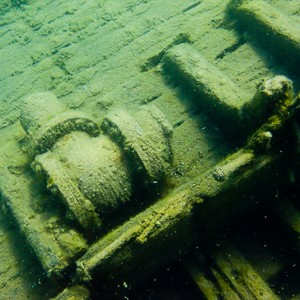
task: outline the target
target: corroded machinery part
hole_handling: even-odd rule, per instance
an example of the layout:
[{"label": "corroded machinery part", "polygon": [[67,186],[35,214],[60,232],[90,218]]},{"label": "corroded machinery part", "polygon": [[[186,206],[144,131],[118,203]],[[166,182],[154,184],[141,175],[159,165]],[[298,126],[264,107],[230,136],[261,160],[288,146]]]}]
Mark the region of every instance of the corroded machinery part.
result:
[{"label": "corroded machinery part", "polygon": [[186,88],[194,93],[199,103],[199,105],[209,113],[214,115],[214,118],[228,131],[232,132],[232,128],[235,128],[235,124],[242,124],[242,119],[241,108],[243,104],[245,96],[242,90],[225,74],[217,67],[208,62],[196,48],[192,45],[183,43],[172,47],[165,55],[163,59],[163,64],[166,74]]},{"label": "corroded machinery part", "polygon": [[239,22],[238,25],[248,31],[254,34],[250,37],[255,40],[259,46],[263,46],[275,56],[279,59],[281,64],[284,64],[295,73],[299,74],[300,50],[300,45],[299,26],[297,21],[293,18],[284,14],[283,12],[275,8],[269,1],[251,0],[232,0],[229,6],[230,10],[237,18]]},{"label": "corroded machinery part", "polygon": [[[268,129],[282,144],[286,143],[286,137],[282,134],[282,130],[295,115],[296,111],[295,105],[291,103],[286,107],[284,115],[279,111],[251,136],[246,146],[226,158],[211,169],[176,189],[156,202],[148,208],[95,242],[88,250],[76,263],[77,267],[75,279],[81,282],[92,280],[95,272],[101,272],[102,278],[129,278],[133,273],[136,281],[138,280],[137,271],[149,272],[177,257],[188,250],[193,245],[196,231],[205,239],[213,234],[239,213],[257,205],[256,190],[257,185],[280,188],[288,179],[281,175],[286,168],[285,154],[276,147],[271,147],[265,152],[255,151],[256,136]],[[267,190],[260,194],[261,201],[265,201]],[[263,295],[272,294],[268,289],[263,288]],[[223,268],[228,270],[228,264]],[[143,269],[138,267],[143,264]],[[273,119],[277,120],[275,125]],[[190,236],[190,240],[185,239]]]},{"label": "corroded machinery part", "polygon": [[64,276],[66,270],[73,261],[80,256],[87,250],[88,246],[83,236],[67,224],[61,222],[61,215],[55,210],[48,210],[42,208],[47,199],[46,195],[41,193],[33,177],[24,175],[22,176],[11,173],[8,168],[2,167],[0,170],[0,189],[3,205],[7,205],[20,231],[26,238],[27,242],[33,250],[49,278],[56,278]]},{"label": "corroded machinery part", "polygon": [[137,171],[142,174],[144,183],[146,184],[156,183],[163,178],[171,161],[170,136],[171,138],[172,128],[162,113],[156,106],[152,105],[143,108],[137,113],[133,115],[121,110],[106,116],[100,128],[116,141],[124,150],[131,160],[132,163]]},{"label": "corroded machinery part", "polygon": [[271,115],[274,110],[277,111],[288,105],[290,105],[293,100],[294,93],[293,92],[293,85],[292,81],[285,76],[280,75],[274,77],[270,79],[261,81],[257,88],[256,94],[250,102],[245,104],[243,108],[244,112],[244,115],[247,115],[249,119],[253,120],[258,118],[257,122],[261,122],[267,119]]},{"label": "corroded machinery part", "polygon": [[[152,184],[157,185],[163,178],[171,161],[170,139],[172,128],[160,110],[154,106],[146,107],[133,116],[121,110],[105,118],[102,128],[107,135],[92,137],[98,133],[97,125],[88,119],[67,118],[79,113],[65,110],[55,97],[48,93],[41,93],[28,97],[23,110],[22,125],[33,141],[36,153],[45,152],[37,155],[32,165],[36,173],[47,181],[47,188],[53,193],[59,196],[67,209],[67,215],[78,223],[86,232],[98,228],[102,222],[98,217],[118,208],[128,201],[133,193],[134,186],[137,173],[142,176],[144,184],[148,187]],[[38,102],[41,98],[41,112],[38,112]],[[52,151],[46,151],[49,147]]]},{"label": "corroded machinery part", "polygon": [[80,112],[67,110],[61,102],[59,102],[55,95],[48,92],[42,92],[29,95],[24,99],[20,117],[20,121],[30,140],[30,145],[29,150],[35,154],[43,153],[52,148],[57,140],[68,133],[74,131],[83,131],[92,136],[96,136],[99,135],[99,129],[97,124],[88,116]]},{"label": "corroded machinery part", "polygon": [[90,229],[99,227],[100,221],[98,217],[98,213],[103,214],[115,209],[129,200],[132,193],[132,188],[130,172],[127,166],[122,150],[112,141],[108,137],[104,136],[93,138],[82,132],[74,132],[65,136],[56,143],[51,152],[50,151],[37,156],[35,160],[35,170],[41,174],[46,174],[47,187],[54,193],[59,195],[68,209],[69,216],[74,219],[85,229]]},{"label": "corroded machinery part", "polygon": [[291,81],[285,76],[276,76],[260,83],[254,96],[250,97],[234,82],[221,70],[207,61],[195,47],[189,44],[181,44],[173,47],[166,53],[163,59],[163,63],[166,74],[192,92],[201,107],[208,113],[213,115],[220,127],[233,136],[245,136],[254,129],[263,124],[267,119],[275,110],[287,105],[293,98],[293,86]]}]

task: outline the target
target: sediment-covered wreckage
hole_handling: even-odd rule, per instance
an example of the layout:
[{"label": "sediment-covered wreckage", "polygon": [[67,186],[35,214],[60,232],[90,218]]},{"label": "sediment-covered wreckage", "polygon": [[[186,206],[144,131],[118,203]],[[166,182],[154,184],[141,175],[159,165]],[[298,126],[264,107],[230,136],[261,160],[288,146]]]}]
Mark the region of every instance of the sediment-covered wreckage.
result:
[{"label": "sediment-covered wreckage", "polygon": [[[127,1],[113,8],[111,3],[85,3],[81,9],[60,3],[61,17],[56,19],[50,12],[43,14],[44,22],[27,21],[34,12],[42,13],[42,4],[27,2],[5,11],[2,27],[4,51],[17,46],[10,37],[19,23],[25,22],[34,32],[22,45],[37,43],[43,35],[50,36],[51,52],[30,53],[32,61],[21,70],[6,69],[3,76],[4,96],[15,100],[16,105],[3,100],[0,155],[1,229],[1,252],[5,261],[0,269],[2,275],[0,299],[28,297],[34,299],[180,299],[298,299],[300,292],[297,281],[299,275],[298,242],[300,232],[299,191],[299,153],[300,142],[299,107],[300,103],[299,82],[300,36],[295,29],[300,21],[296,0],[286,9],[284,1],[220,1],[218,8],[209,1],[183,1],[164,12],[159,1]],[[26,88],[28,79],[43,71],[52,79],[36,79],[36,88]],[[16,95],[7,91],[14,80],[26,82]],[[163,21],[144,24],[143,20],[157,14],[165,15]],[[65,30],[60,31],[59,22],[69,22],[69,41],[65,43]],[[203,28],[195,29],[194,21],[198,19]],[[94,48],[101,45],[103,57]],[[88,49],[82,45],[88,42],[93,46]],[[79,61],[80,51],[87,54]],[[163,1],[167,8],[173,1]],[[115,29],[115,22],[124,25]],[[100,34],[102,39],[100,44],[96,41]],[[45,5],[51,7],[53,0]]]}]

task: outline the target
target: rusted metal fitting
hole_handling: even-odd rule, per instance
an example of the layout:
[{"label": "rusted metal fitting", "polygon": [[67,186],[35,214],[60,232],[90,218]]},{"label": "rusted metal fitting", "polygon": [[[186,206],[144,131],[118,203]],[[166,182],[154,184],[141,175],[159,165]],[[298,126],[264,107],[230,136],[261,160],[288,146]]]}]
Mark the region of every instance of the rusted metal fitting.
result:
[{"label": "rusted metal fitting", "polygon": [[47,188],[61,199],[67,209],[67,215],[78,223],[86,231],[98,228],[101,223],[100,216],[118,208],[130,200],[135,188],[135,179],[137,175],[141,178],[146,187],[150,188],[151,184],[157,185],[163,179],[171,159],[170,138],[172,129],[160,110],[154,106],[148,106],[133,115],[121,110],[107,116],[102,123],[101,128],[105,134],[99,134],[98,124],[87,116],[75,111],[67,111],[52,94],[48,93],[33,94],[25,100],[25,105],[21,118],[21,123],[31,141],[31,151],[36,154],[34,161],[32,165],[35,172],[47,182]]},{"label": "rusted metal fitting", "polygon": [[106,116],[101,126],[101,129],[121,146],[133,163],[135,172],[143,174],[143,180],[146,185],[153,183],[157,183],[163,178],[171,160],[170,138],[172,132],[172,128],[161,111],[156,106],[152,105],[146,107],[133,116],[125,111],[118,111]]},{"label": "rusted metal fitting", "polygon": [[81,131],[85,132],[91,136],[99,136],[99,128],[96,122],[84,113],[76,111],[67,110],[62,103],[59,102],[55,95],[48,92],[44,92],[42,93],[38,93],[32,94],[26,97],[23,102],[20,119],[21,124],[27,135],[29,143],[29,148],[28,150],[34,154],[38,154],[43,153],[51,149],[58,139],[73,131]]}]

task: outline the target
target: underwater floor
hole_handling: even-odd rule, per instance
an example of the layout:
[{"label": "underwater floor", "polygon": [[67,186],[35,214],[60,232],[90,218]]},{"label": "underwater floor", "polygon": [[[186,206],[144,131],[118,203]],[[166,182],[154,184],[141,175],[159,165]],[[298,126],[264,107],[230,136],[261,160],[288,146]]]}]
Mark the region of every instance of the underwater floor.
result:
[{"label": "underwater floor", "polygon": [[300,299],[299,240],[300,231],[299,170],[300,0],[199,0],[124,0],[120,1],[92,0],[22,0],[3,0],[0,5],[0,248],[0,299],[295,299]]}]

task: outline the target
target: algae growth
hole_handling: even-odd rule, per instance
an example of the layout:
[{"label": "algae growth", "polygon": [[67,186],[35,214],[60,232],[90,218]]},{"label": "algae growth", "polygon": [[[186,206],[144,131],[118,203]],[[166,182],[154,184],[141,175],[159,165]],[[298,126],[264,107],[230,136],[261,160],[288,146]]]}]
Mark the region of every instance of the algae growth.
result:
[{"label": "algae growth", "polygon": [[[0,4],[0,63],[1,67],[0,120],[0,188],[2,209],[0,213],[0,251],[4,258],[0,268],[0,299],[40,299],[78,297],[84,298],[137,296],[159,298],[168,287],[166,279],[155,285],[160,271],[176,264],[178,273],[165,276],[172,281],[178,279],[164,298],[171,298],[173,290],[177,297],[198,299],[213,297],[234,299],[244,294],[259,298],[259,291],[275,300],[280,291],[286,299],[299,292],[291,282],[284,281],[287,287],[282,293],[280,279],[291,264],[292,254],[274,255],[279,262],[267,278],[261,270],[264,262],[247,257],[240,241],[232,234],[233,246],[212,248],[211,243],[219,245],[218,234],[229,235],[223,228],[244,213],[250,218],[260,212],[263,200],[272,204],[273,195],[279,195],[280,200],[290,198],[293,213],[280,217],[290,231],[290,216],[297,216],[298,202],[286,190],[292,189],[297,196],[299,126],[296,121],[299,97],[293,98],[299,87],[299,73],[297,67],[299,60],[299,0],[255,1],[188,0],[178,1],[144,0],[104,1],[100,0],[48,1],[3,0]],[[35,97],[35,110],[27,109],[26,102]],[[239,281],[232,281],[230,272],[239,273]],[[243,273],[249,271],[254,282],[247,281]],[[150,291],[140,285],[143,280],[150,284]],[[272,249],[265,247],[266,257],[272,257]],[[284,244],[292,241],[283,235],[279,239]],[[228,263],[237,265],[226,273]],[[54,98],[59,108],[50,108]],[[232,260],[225,260],[227,254],[232,254]],[[196,258],[187,263],[187,256]],[[267,212],[277,210],[271,205]],[[183,282],[188,282],[189,292]]]}]

